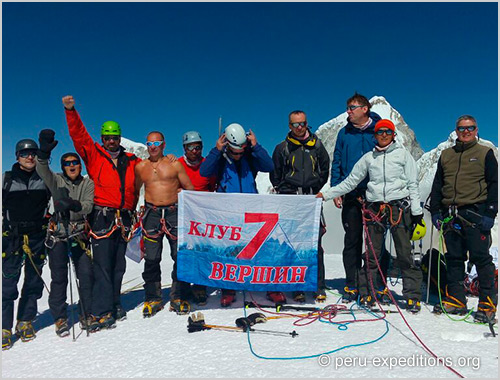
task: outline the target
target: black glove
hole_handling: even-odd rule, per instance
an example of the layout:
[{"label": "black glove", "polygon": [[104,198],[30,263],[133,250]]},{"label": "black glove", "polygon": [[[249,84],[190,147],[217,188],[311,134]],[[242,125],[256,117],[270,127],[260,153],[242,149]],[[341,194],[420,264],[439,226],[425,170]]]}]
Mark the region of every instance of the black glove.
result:
[{"label": "black glove", "polygon": [[443,216],[442,216],[441,212],[439,212],[437,213],[432,215],[432,223],[435,227],[436,229],[440,230],[442,225],[443,220]]},{"label": "black glove", "polygon": [[51,151],[55,148],[59,141],[54,140],[55,132],[50,129],[43,129],[39,134],[39,143],[40,147],[37,151],[37,156],[42,159],[46,159],[50,158]]},{"label": "black glove", "polygon": [[80,202],[76,200],[74,200],[70,198],[63,198],[54,202],[54,208],[56,212],[62,212],[71,211],[78,212],[82,210],[82,206]]},{"label": "black glove", "polygon": [[204,317],[202,313],[198,312],[197,314],[192,314],[188,319],[188,324],[187,329],[188,327],[188,332],[192,333],[193,332],[206,330],[210,328],[205,325]]},{"label": "black glove", "polygon": [[235,323],[237,327],[240,327],[245,332],[250,329],[251,329],[251,323],[248,318],[242,317],[237,319],[236,319]]},{"label": "black glove", "polygon": [[255,325],[257,323],[264,323],[267,321],[267,317],[264,314],[260,313],[255,313],[248,315],[246,319],[249,321],[251,326]]},{"label": "black glove", "polygon": [[490,231],[494,225],[495,219],[488,216],[482,216],[481,226],[481,230],[484,231]]},{"label": "black glove", "polygon": [[419,224],[423,227],[424,226],[422,221],[423,219],[423,214],[418,214],[420,215],[411,215],[411,220],[413,225],[416,226],[418,224]]}]

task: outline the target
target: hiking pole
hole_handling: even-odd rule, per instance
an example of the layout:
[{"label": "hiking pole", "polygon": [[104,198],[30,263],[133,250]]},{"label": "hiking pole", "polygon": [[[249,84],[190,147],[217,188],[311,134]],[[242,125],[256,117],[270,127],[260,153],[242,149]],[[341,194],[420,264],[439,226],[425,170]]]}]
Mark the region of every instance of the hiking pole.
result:
[{"label": "hiking pole", "polygon": [[[346,308],[348,307],[333,310],[327,306],[323,308],[302,306],[286,305],[279,305],[281,304],[274,305],[270,305],[258,304],[252,301],[244,301],[244,308],[257,308],[276,309],[276,312],[291,310],[299,311],[320,312],[330,312],[334,311],[339,314],[350,314],[359,310],[352,310]],[[397,313],[397,311],[388,309],[378,309],[369,311],[376,312],[393,313]]]},{"label": "hiking pole", "polygon": [[62,212],[59,212],[58,215],[62,223],[67,235],[66,243],[68,258],[68,274],[69,278],[70,296],[70,300],[72,308],[71,312],[72,322],[72,334],[73,342],[76,341],[75,332],[75,326],[74,328],[75,322],[73,302],[72,276],[71,265],[71,245],[69,237],[69,218],[65,218]]},{"label": "hiking pole", "polygon": [[[71,314],[72,318],[72,331],[73,341],[76,341],[75,334],[75,326],[74,328],[75,322],[74,314],[73,299],[72,282],[71,263],[71,256],[69,253],[68,270],[69,277],[70,293],[70,300],[72,308]],[[67,243],[69,249],[69,242],[68,244]]]},{"label": "hiking pole", "polygon": [[73,257],[70,250],[70,254],[69,256],[72,266],[75,278],[75,282],[79,298],[79,302],[83,320],[84,320],[84,324],[86,331],[87,338],[90,335],[88,321],[86,316],[85,307],[81,294],[78,276],[77,277],[76,266]]},{"label": "hiking pole", "polygon": [[[429,254],[428,273],[427,285],[426,300],[427,305],[429,302],[430,291],[431,273],[432,260],[433,250],[433,235],[434,227],[431,222],[431,228],[430,245]],[[440,261],[440,256],[439,259]],[[439,283],[438,286],[439,288]]]},{"label": "hiking pole", "polygon": [[[238,318],[237,323],[241,323],[240,326],[212,325],[205,323],[204,316],[201,312],[195,313],[188,317],[188,324],[187,328],[189,333],[200,331],[213,329],[218,330],[234,332],[248,332],[284,336],[292,336],[292,338],[299,335],[295,330],[289,333],[285,332],[269,330],[256,330],[250,327],[250,321],[246,318]],[[246,320],[244,322],[238,322],[239,320]]]}]

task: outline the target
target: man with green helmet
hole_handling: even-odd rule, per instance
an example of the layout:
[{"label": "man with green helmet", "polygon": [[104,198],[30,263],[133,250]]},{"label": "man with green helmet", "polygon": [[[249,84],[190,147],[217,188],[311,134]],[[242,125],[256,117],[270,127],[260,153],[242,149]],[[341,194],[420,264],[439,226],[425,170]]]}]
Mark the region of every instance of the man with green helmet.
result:
[{"label": "man with green helmet", "polygon": [[72,96],[64,96],[62,100],[65,110],[69,132],[77,152],[83,159],[89,176],[94,182],[95,186],[94,201],[90,232],[93,252],[94,274],[95,280],[94,284],[91,310],[94,320],[90,327],[95,331],[102,328],[110,328],[115,326],[115,320],[126,319],[126,313],[121,306],[120,297],[121,285],[126,266],[125,252],[134,212],[138,199],[138,194],[135,189],[135,167],[141,160],[133,154],[125,152],[124,148],[120,145],[121,137],[121,129],[118,123],[114,121],[107,121],[101,125],[101,145],[93,141],[82,122],[74,106],[75,102]]}]

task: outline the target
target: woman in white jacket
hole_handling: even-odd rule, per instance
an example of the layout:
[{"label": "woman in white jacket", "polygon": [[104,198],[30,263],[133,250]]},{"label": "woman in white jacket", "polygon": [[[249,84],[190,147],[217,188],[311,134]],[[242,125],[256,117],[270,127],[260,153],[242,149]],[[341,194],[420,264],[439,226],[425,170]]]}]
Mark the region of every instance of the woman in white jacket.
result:
[{"label": "woman in white jacket", "polygon": [[[408,311],[418,313],[420,309],[422,272],[413,262],[410,242],[414,227],[417,223],[422,225],[423,212],[420,202],[416,164],[410,153],[400,144],[395,141],[395,126],[389,119],[381,119],[375,126],[375,136],[377,143],[373,151],[367,153],[358,161],[349,175],[344,181],[322,193],[318,193],[317,197],[322,198],[326,201],[351,192],[368,174],[369,178],[366,194],[366,207],[369,211],[369,215],[364,215],[367,219],[368,231],[377,259],[380,258],[386,228],[390,225],[390,231],[394,240],[397,256],[403,279],[403,295],[407,302],[406,306]],[[375,294],[370,294],[369,275],[373,280],[375,289],[383,288],[383,284],[377,284],[377,265],[370,247],[368,253],[368,263],[365,261],[359,277],[359,285],[360,303],[367,306],[372,306],[375,301]]]}]

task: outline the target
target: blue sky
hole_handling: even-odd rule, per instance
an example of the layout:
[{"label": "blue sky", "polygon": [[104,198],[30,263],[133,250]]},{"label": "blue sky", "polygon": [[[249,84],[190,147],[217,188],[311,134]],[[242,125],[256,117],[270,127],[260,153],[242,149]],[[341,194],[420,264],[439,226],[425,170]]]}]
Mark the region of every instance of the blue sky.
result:
[{"label": "blue sky", "polygon": [[55,164],[64,152],[74,149],[68,134],[61,101],[62,95],[73,94],[80,116],[94,139],[98,139],[101,122],[112,119],[120,123],[125,137],[142,143],[149,130],[162,130],[167,137],[167,151],[182,156],[181,135],[188,130],[198,130],[203,135],[206,155],[218,137],[218,117],[222,116],[224,126],[234,121],[254,130],[258,139],[270,153],[287,133],[287,114],[296,108],[306,111],[312,130],[344,111],[346,99],[356,91],[369,97],[383,95],[403,116],[426,152],[445,140],[453,129],[456,118],[463,114],[472,114],[478,119],[480,136],[498,145],[498,3],[133,3],[3,3],[2,19],[2,107],[2,163],[4,172],[15,161],[14,147],[19,138],[36,138],[42,128],[53,128],[60,143],[54,151]]}]

